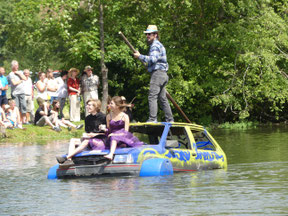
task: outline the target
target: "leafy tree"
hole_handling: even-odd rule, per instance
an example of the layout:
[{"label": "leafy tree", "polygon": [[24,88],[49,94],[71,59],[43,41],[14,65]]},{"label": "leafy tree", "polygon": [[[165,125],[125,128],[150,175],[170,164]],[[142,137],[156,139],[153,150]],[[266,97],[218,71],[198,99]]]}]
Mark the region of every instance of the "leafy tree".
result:
[{"label": "leafy tree", "polygon": [[[149,48],[145,41],[144,29],[150,24],[156,24],[160,30],[161,41],[166,48],[168,57],[170,81],[167,88],[170,93],[190,118],[194,122],[207,124],[213,121],[219,122],[243,120],[276,121],[282,121],[287,119],[287,76],[288,39],[287,34],[287,1],[266,0],[250,1],[244,0],[232,1],[215,0],[211,1],[197,0],[169,0],[165,1],[155,0],[115,0],[111,1],[103,0],[32,0],[18,1],[14,0],[6,7],[14,13],[10,13],[4,7],[2,12],[8,16],[0,20],[5,24],[1,29],[0,36],[1,51],[3,60],[21,59],[25,67],[32,66],[38,71],[49,67],[68,68],[72,66],[82,68],[86,65],[93,65],[99,72],[104,62],[109,70],[108,79],[110,95],[125,95],[129,101],[136,96],[136,103],[135,115],[138,120],[146,120],[148,113],[148,104],[147,97],[149,85],[149,75],[143,66],[133,58],[129,49],[118,35],[119,30],[123,32],[134,46],[142,53],[146,54]],[[100,36],[100,4],[103,4],[104,44],[105,60],[100,64],[101,57]],[[174,108],[175,120],[181,120],[181,118]]]}]

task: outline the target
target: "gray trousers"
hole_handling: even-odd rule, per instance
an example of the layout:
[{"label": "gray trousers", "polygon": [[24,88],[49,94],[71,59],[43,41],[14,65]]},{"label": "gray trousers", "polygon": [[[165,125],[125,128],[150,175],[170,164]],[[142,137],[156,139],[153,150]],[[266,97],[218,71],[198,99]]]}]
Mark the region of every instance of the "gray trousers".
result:
[{"label": "gray trousers", "polygon": [[149,104],[149,117],[148,121],[157,121],[157,115],[158,109],[157,100],[159,100],[160,104],[161,107],[165,114],[165,121],[168,122],[174,121],[173,116],[170,105],[166,96],[166,90],[165,86],[167,85],[169,79],[167,73],[164,71],[158,70],[151,73],[150,86],[149,94],[148,98]]},{"label": "gray trousers", "polygon": [[66,102],[66,96],[65,98],[59,97],[58,98],[58,99],[60,103],[60,114],[61,118],[64,118],[63,110]]}]

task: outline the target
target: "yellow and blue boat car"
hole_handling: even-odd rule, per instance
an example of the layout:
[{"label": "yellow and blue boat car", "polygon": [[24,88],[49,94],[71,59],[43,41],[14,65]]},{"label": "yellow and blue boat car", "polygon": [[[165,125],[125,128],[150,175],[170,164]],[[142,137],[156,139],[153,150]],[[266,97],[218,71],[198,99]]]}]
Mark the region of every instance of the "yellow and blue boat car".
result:
[{"label": "yellow and blue boat car", "polygon": [[131,123],[129,131],[146,144],[139,147],[131,148],[120,148],[116,149],[113,160],[108,162],[103,156],[107,154],[109,150],[89,150],[81,152],[73,157],[73,166],[56,165],[49,169],[48,175],[48,179],[82,177],[102,176],[113,175],[126,175],[149,176],[171,175],[176,172],[191,172],[200,170],[219,169],[225,169],[227,166],[227,160],[224,152],[216,141],[204,127],[196,124],[184,123],[171,123],[161,122],[157,123]]}]

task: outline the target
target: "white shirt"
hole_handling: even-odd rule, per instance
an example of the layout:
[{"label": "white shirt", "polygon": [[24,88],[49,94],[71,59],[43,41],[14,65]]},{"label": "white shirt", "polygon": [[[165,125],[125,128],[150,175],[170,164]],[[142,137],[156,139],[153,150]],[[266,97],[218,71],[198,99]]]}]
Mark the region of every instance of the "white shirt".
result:
[{"label": "white shirt", "polygon": [[68,94],[67,85],[66,81],[65,83],[64,80],[61,78],[63,77],[58,77],[54,80],[56,80],[58,87],[57,93],[57,97],[64,98],[66,98]]},{"label": "white shirt", "polygon": [[30,96],[32,95],[33,87],[33,85],[32,80],[29,76],[26,81],[23,81],[24,91],[25,89],[25,95]]},{"label": "white shirt", "polygon": [[[52,79],[47,79],[47,87],[52,88],[54,88],[58,86],[58,85],[55,79],[54,78]],[[58,93],[57,95],[57,91],[53,92],[54,91],[48,91],[47,89],[47,94],[51,96],[49,97],[57,97]]]}]

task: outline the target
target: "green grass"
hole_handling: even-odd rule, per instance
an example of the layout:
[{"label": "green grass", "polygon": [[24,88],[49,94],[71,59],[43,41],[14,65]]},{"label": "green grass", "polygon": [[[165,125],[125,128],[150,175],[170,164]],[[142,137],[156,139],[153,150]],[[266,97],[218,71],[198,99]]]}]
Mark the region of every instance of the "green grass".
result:
[{"label": "green grass", "polygon": [[[10,130],[12,129],[6,129],[6,137],[1,136],[0,139],[0,144],[3,143],[40,143],[44,144],[50,141],[55,140],[68,140],[73,137],[77,138],[81,138],[83,131],[84,133],[84,128],[83,128],[79,130],[73,129],[70,131],[63,127],[61,132],[57,132],[53,130],[48,126],[41,127],[32,125],[23,125],[23,127],[27,129],[26,130],[16,129]],[[81,122],[76,124],[84,123],[82,120]]]},{"label": "green grass", "polygon": [[[80,138],[84,131],[84,127],[80,130],[73,129],[69,131],[65,128],[61,128],[62,130],[61,132],[57,132],[53,130],[48,126],[41,127],[32,125],[22,125],[27,130],[16,129],[10,130],[12,129],[6,129],[6,138],[0,132],[0,146],[2,142],[3,143],[39,143],[44,144],[50,141],[55,140],[68,140],[72,138]],[[65,119],[69,119],[69,100],[67,97],[65,108],[64,106],[63,112]],[[85,118],[83,101],[81,104],[81,118]],[[34,114],[38,108],[38,105],[35,96],[34,99]],[[7,97],[10,98],[10,87],[7,92]],[[83,120],[75,125],[84,124],[84,120]],[[36,96],[37,94],[36,89],[33,94]]]}]

